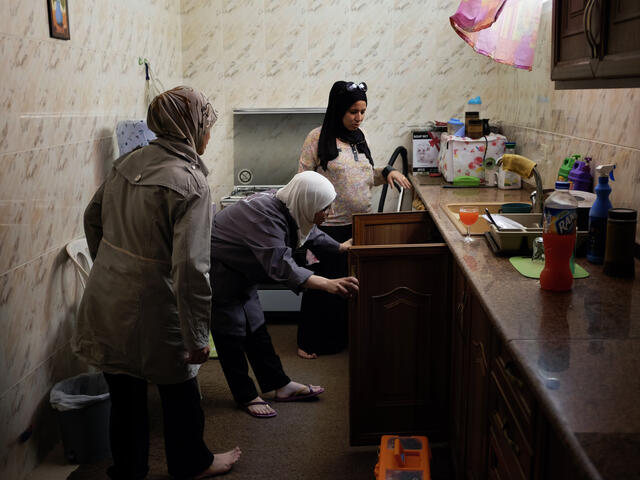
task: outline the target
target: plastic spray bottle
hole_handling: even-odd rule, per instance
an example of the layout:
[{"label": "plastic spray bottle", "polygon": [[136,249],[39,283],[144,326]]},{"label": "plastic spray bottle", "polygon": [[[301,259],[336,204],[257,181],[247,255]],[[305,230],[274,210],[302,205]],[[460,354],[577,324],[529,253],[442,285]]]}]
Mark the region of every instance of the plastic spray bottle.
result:
[{"label": "plastic spray bottle", "polygon": [[609,178],[614,181],[613,171],[615,168],[615,164],[605,164],[597,167],[596,172],[598,179],[598,183],[595,188],[596,198],[589,212],[589,233],[587,254],[587,258],[591,263],[598,264],[602,264],[604,260],[606,241],[607,222],[608,212],[612,207],[609,197],[611,190],[609,183]]},{"label": "plastic spray bottle", "polygon": [[562,166],[559,168],[557,180],[560,181],[568,181],[568,176],[576,160],[575,156],[571,157],[566,157],[563,162]]}]

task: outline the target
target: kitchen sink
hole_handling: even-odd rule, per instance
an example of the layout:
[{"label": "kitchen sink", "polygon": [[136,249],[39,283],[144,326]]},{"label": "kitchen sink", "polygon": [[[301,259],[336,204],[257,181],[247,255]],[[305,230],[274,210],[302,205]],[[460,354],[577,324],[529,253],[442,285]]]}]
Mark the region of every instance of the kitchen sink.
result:
[{"label": "kitchen sink", "polygon": [[[506,202],[502,202],[464,203],[454,203],[442,205],[444,211],[462,235],[467,233],[467,227],[460,221],[459,214],[459,208],[466,206],[477,206],[479,210],[479,216],[485,214],[485,208],[487,208],[491,214],[498,214],[500,207]],[[489,223],[484,218],[479,217],[477,222],[470,227],[470,231],[471,235],[482,235],[491,229]]]}]

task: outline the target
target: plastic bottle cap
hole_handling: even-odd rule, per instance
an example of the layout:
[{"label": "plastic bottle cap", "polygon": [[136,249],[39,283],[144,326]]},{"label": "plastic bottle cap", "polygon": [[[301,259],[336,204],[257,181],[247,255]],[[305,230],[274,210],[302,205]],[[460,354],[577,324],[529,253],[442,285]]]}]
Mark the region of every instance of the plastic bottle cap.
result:
[{"label": "plastic bottle cap", "polygon": [[505,148],[515,148],[516,144],[516,142],[505,142]]},{"label": "plastic bottle cap", "polygon": [[632,221],[636,221],[637,217],[637,213],[636,210],[624,208],[611,208],[608,212],[608,216],[610,219]]},{"label": "plastic bottle cap", "polygon": [[556,181],[555,184],[555,189],[558,190],[569,190],[570,188],[570,182],[558,181]]}]

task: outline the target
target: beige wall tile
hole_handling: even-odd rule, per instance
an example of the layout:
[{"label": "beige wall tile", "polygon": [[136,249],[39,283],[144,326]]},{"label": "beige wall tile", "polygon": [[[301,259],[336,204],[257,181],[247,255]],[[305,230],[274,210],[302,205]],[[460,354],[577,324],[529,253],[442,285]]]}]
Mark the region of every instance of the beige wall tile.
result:
[{"label": "beige wall tile", "polygon": [[265,1],[265,14],[264,18],[265,32],[265,59],[282,61],[305,60],[307,56],[308,34],[306,26],[305,8],[308,2],[299,0],[291,0],[287,1]]},{"label": "beige wall tile", "polygon": [[[0,429],[3,446],[0,461],[3,475],[12,479],[23,478],[47,450],[41,440],[48,436],[50,442],[57,437],[51,418],[39,412],[48,411],[48,392],[53,382],[80,371],[67,346],[76,305],[80,297],[63,249],[67,242],[82,235],[82,213],[116,155],[114,128],[119,119],[144,118],[146,111],[144,68],[137,64],[138,56],[148,58],[161,81],[170,87],[182,82],[182,39],[180,3],[172,0],[133,0],[111,3],[95,0],[70,3],[70,41],[50,39],[46,2],[10,0],[0,23],[0,133],[0,284],[0,320],[3,332],[8,332],[0,341],[0,408],[4,425]],[[32,422],[37,429],[29,443],[17,444],[16,438]]]},{"label": "beige wall tile", "polygon": [[264,19],[263,1],[251,0],[241,2],[230,0],[224,2],[224,7],[222,13],[222,42],[223,48],[222,59],[229,62],[241,59],[245,62],[263,60],[265,52]]}]

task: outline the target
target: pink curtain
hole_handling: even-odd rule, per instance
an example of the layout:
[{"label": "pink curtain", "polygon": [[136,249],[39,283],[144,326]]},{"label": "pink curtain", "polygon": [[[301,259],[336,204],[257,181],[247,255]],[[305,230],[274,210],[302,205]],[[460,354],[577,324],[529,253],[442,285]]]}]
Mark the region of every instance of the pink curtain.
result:
[{"label": "pink curtain", "polygon": [[499,62],[528,70],[532,70],[537,35],[540,19],[542,0],[462,0],[455,14],[450,17],[450,22],[456,33],[468,43],[476,52],[490,57]]}]

